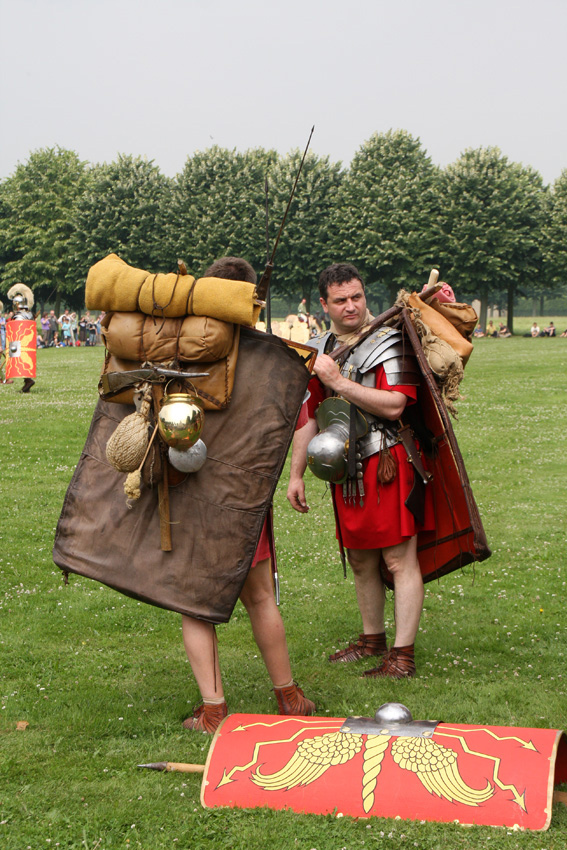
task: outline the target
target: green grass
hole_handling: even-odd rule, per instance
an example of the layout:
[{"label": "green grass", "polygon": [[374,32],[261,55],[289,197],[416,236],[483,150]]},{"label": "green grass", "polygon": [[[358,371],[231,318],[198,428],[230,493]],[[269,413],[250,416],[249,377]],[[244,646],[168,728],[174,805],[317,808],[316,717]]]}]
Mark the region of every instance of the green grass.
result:
[{"label": "green grass", "polygon": [[[13,850],[61,847],[91,850],[231,847],[263,850],[269,845],[300,850],[419,848],[564,848],[567,844],[567,809],[555,805],[550,831],[542,834],[374,819],[361,821],[269,811],[203,810],[199,803],[200,777],[137,770],[137,763],[162,760],[205,762],[209,738],[182,730],[180,724],[199,697],[182,646],[179,616],[126,598],[88,579],[72,576],[66,588],[50,557],[54,533],[65,492],[85,439],[95,401],[102,349],[81,348],[38,351],[38,381],[29,396],[16,392],[22,382],[0,388],[0,848]],[[323,715],[372,714],[383,701],[404,701],[417,719],[567,729],[566,501],[565,406],[567,399],[567,340],[513,338],[505,341],[479,339],[467,368],[456,430],[493,552],[491,559],[428,585],[417,651],[418,677],[402,682],[362,681],[359,666],[337,668],[326,663],[327,653],[360,631],[352,579],[343,580],[334,538],[331,505],[321,482],[308,480],[309,517],[299,516],[286,505],[284,475],[276,496],[276,530],[284,614],[295,676]],[[228,625],[218,628],[224,682],[230,710],[273,713],[276,704],[241,605]],[[18,720],[29,721],[27,731],[15,731]],[[392,600],[387,609],[392,628]]]}]

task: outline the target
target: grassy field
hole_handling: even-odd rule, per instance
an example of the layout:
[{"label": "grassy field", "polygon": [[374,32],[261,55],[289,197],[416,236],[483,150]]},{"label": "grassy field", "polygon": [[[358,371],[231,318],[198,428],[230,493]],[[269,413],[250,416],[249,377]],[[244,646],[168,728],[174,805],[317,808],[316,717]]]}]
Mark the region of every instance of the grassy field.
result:
[{"label": "grassy field", "polygon": [[[85,439],[94,405],[102,349],[79,348],[39,351],[37,384],[28,396],[16,392],[21,382],[0,388],[0,844],[4,850],[145,848],[241,848],[263,850],[269,845],[292,850],[389,850],[393,848],[516,848],[562,850],[567,846],[567,808],[556,804],[550,830],[543,834],[386,820],[304,816],[286,812],[201,809],[199,777],[137,770],[138,763],[163,760],[204,762],[210,739],[180,728],[199,696],[183,652],[179,616],[133,601],[88,579],[72,576],[67,587],[50,557],[55,528],[67,486]],[[362,681],[358,665],[338,668],[325,661],[330,650],[359,633],[352,579],[343,580],[333,532],[332,509],[322,484],[311,477],[307,485],[312,512],[304,518],[286,506],[284,475],[276,497],[276,529],[284,613],[295,675],[323,716],[371,715],[383,701],[403,701],[417,719],[567,729],[566,500],[565,406],[567,399],[567,339],[479,340],[468,366],[456,430],[493,553],[489,560],[428,585],[417,651],[418,677],[407,682]],[[242,608],[239,604],[230,623],[217,629],[229,710],[275,713],[275,700]],[[16,730],[18,720],[30,723],[25,731]],[[387,604],[392,629],[392,599]]]}]

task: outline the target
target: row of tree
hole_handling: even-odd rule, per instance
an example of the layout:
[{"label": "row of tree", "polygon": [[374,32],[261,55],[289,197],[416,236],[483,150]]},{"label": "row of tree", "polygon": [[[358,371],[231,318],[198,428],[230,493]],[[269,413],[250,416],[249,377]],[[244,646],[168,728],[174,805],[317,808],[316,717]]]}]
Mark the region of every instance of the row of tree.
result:
[{"label": "row of tree", "polygon": [[[319,271],[337,259],[354,262],[364,275],[375,310],[387,306],[399,288],[421,288],[433,266],[453,285],[459,300],[481,299],[481,324],[485,325],[488,303],[508,304],[508,325],[513,326],[514,299],[519,295],[562,294],[567,290],[567,169],[552,187],[546,187],[537,171],[509,160],[496,147],[469,149],[444,170],[434,165],[418,140],[403,130],[374,135],[360,147],[348,168],[309,152],[278,250],[273,278],[273,295],[312,298]],[[110,164],[89,166],[71,151],[59,148],[37,150],[0,185],[0,291],[21,280],[33,288],[38,302],[81,308],[88,267],[113,251],[130,264],[153,271],[175,271],[179,257],[197,275],[215,258],[224,254],[244,255],[261,271],[280,224],[301,157],[299,150],[282,157],[272,150],[256,149],[239,152],[214,146],[189,157],[182,172],[174,178],[165,177],[153,162],[123,154]],[[266,228],[266,182],[270,220]]]}]

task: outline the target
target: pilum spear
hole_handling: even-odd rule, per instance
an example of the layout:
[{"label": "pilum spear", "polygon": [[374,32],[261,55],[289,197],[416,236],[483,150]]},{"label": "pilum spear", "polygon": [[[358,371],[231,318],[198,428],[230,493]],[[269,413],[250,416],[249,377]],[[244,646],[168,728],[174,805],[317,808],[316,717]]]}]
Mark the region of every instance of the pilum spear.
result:
[{"label": "pilum spear", "polygon": [[205,765],[186,763],[164,762],[160,762],[143,764],[136,765],[140,768],[144,768],[161,771],[170,772],[197,773],[204,773]]},{"label": "pilum spear", "polygon": [[[276,251],[294,195],[307,153],[314,130],[314,125],[310,133],[290,195],[288,201],[287,205],[271,254],[267,260],[265,269],[261,279],[257,287],[257,294],[259,299],[264,301],[269,299],[269,290],[271,277],[274,266],[274,259]],[[266,184],[266,196],[267,194],[267,182]],[[269,309],[267,305],[267,316]]]}]

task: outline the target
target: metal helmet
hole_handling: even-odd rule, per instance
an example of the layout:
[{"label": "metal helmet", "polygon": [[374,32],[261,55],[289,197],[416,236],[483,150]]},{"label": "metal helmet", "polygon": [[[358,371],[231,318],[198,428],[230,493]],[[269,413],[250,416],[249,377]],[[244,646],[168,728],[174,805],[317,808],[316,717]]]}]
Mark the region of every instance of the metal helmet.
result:
[{"label": "metal helmet", "polygon": [[[347,456],[349,441],[351,409],[352,405],[342,398],[332,397],[322,402],[316,413],[316,418],[320,431],[310,442],[307,448],[307,465],[316,477],[332,483],[341,483],[347,478]],[[356,433],[357,439],[367,433],[367,421],[361,412],[356,410]]]},{"label": "metal helmet", "polygon": [[22,283],[16,283],[7,291],[8,298],[12,300],[15,311],[30,310],[34,304],[34,298],[32,290],[26,285]]}]

